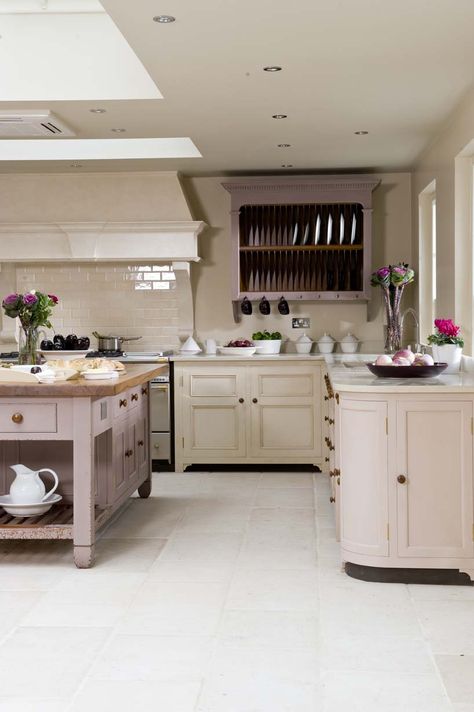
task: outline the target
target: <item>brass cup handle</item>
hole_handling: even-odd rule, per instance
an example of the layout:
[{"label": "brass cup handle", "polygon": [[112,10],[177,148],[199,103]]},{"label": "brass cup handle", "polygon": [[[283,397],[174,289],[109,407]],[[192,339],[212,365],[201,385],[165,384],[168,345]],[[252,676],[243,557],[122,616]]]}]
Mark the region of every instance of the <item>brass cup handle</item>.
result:
[{"label": "brass cup handle", "polygon": [[119,403],[119,407],[127,407],[127,403],[128,404],[126,397],[125,399],[120,399]]},{"label": "brass cup handle", "polygon": [[135,393],[131,395],[131,400],[133,401],[137,401],[138,399],[138,394]]},{"label": "brass cup handle", "polygon": [[397,478],[398,483],[403,484],[407,483],[406,482],[406,476],[404,475],[399,475]]},{"label": "brass cup handle", "polygon": [[24,418],[22,414],[17,412],[12,415],[12,421],[17,424],[21,424],[23,422]]},{"label": "brass cup handle", "polygon": [[240,398],[239,397],[238,402],[242,404],[243,402],[244,404],[244,398]]},{"label": "brass cup handle", "polygon": [[253,398],[252,401],[253,404],[258,403],[258,399],[257,398]]}]

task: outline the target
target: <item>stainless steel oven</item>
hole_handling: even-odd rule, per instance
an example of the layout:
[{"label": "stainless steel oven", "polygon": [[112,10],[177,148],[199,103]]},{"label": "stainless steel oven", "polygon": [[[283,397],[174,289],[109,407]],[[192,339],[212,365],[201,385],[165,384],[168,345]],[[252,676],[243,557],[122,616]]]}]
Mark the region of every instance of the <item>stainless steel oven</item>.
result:
[{"label": "stainless steel oven", "polygon": [[169,375],[161,375],[152,380],[150,386],[150,452],[152,460],[164,460],[171,463],[170,402]]}]

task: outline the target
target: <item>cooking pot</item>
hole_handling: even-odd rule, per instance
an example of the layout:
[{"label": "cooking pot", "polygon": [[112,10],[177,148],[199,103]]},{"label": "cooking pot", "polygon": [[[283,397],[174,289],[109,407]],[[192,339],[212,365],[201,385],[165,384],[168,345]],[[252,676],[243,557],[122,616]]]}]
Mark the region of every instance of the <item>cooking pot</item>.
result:
[{"label": "cooking pot", "polygon": [[137,337],[132,337],[108,336],[102,336],[97,332],[93,332],[93,336],[98,339],[98,351],[121,351],[123,342],[127,342],[141,339],[141,336]]}]

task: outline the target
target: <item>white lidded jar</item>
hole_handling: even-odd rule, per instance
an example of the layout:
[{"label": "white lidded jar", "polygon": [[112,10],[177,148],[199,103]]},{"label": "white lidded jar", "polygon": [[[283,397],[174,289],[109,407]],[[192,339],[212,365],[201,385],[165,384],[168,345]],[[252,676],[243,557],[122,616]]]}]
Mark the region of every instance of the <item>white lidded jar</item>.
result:
[{"label": "white lidded jar", "polygon": [[356,353],[358,347],[359,341],[352,333],[348,332],[341,340],[340,343],[341,349],[343,353]]},{"label": "white lidded jar", "polygon": [[309,354],[312,348],[313,342],[304,332],[303,335],[298,338],[295,343],[296,352],[302,354]]},{"label": "white lidded jar", "polygon": [[327,354],[332,353],[334,347],[335,341],[330,335],[325,332],[321,338],[317,342],[320,353]]}]

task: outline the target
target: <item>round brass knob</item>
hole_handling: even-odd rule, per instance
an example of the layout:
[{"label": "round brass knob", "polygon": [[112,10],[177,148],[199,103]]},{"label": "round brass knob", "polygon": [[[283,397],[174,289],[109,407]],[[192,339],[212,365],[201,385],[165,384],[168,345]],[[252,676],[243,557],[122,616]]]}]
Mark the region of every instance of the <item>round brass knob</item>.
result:
[{"label": "round brass knob", "polygon": [[239,403],[242,403],[240,404],[244,403],[244,398],[239,398],[238,401],[239,399]]},{"label": "round brass knob", "polygon": [[12,421],[17,424],[21,424],[23,422],[24,418],[22,414],[17,412],[12,415]]},{"label": "round brass knob", "polygon": [[407,483],[406,482],[406,476],[404,475],[400,475],[397,477],[397,481],[401,484]]},{"label": "round brass knob", "polygon": [[254,404],[257,403],[258,403],[258,399],[257,398],[253,398],[252,401]]}]

